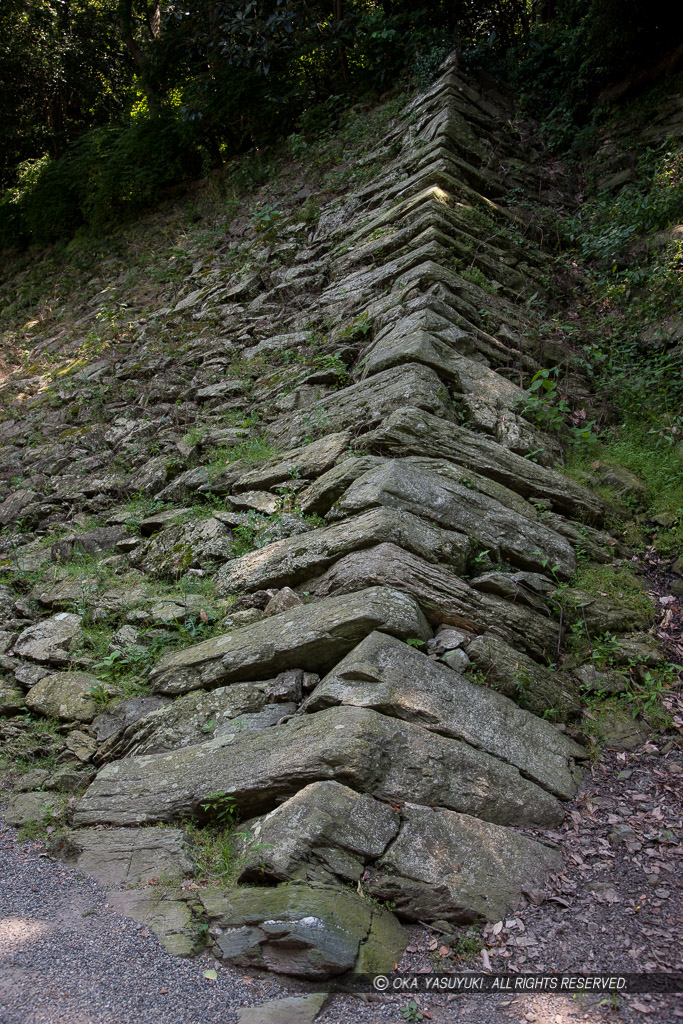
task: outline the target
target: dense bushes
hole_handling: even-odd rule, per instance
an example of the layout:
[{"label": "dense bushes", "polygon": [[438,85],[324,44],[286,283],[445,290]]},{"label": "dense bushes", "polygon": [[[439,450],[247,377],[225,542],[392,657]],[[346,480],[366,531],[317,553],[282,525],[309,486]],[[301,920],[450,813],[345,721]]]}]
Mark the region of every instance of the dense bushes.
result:
[{"label": "dense bushes", "polygon": [[164,186],[201,173],[202,152],[180,119],[162,115],[121,126],[112,126],[93,129],[71,145],[61,159],[53,160],[48,157],[23,164],[15,187],[6,191],[0,203],[0,244],[7,246],[29,241],[44,243],[70,235],[83,226],[96,233],[147,208],[156,201]]},{"label": "dense bushes", "polygon": [[96,233],[154,203],[164,187],[291,132],[311,137],[323,114],[326,128],[351,100],[366,92],[382,92],[404,78],[426,85],[447,53],[458,47],[467,66],[504,71],[536,115],[546,118],[549,142],[564,147],[573,140],[599,90],[610,80],[655,57],[670,43],[678,17],[660,0],[645,6],[637,0],[548,0],[530,5],[524,0],[221,0],[170,1],[161,5],[143,0],[74,0],[69,6],[54,0],[8,0],[0,17],[0,71],[8,81],[0,105],[3,132],[8,142],[0,170],[0,245],[51,241],[82,228]]}]

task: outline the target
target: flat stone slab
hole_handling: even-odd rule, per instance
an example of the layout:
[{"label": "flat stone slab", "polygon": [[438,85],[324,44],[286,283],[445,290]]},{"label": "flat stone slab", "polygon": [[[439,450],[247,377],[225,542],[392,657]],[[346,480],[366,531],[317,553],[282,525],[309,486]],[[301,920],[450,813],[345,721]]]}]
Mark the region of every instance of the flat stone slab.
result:
[{"label": "flat stone slab", "polygon": [[439,805],[503,824],[555,827],[564,819],[559,801],[529,780],[523,778],[517,769],[465,743],[365,709],[340,706],[310,715],[297,716],[288,722],[253,733],[224,733],[215,739],[174,752],[130,757],[103,767],[72,813],[75,827],[97,824],[128,825],[170,821],[186,816],[203,818],[202,801],[218,791],[232,797],[243,818],[266,812],[310,782],[332,779],[378,798]]},{"label": "flat stone slab", "polygon": [[329,434],[304,446],[285,451],[278,457],[262,462],[239,475],[233,485],[234,492],[257,490],[268,490],[279,484],[290,482],[294,479],[311,479],[321,475],[333,467],[337,461],[350,447],[352,436],[350,430]]},{"label": "flat stone slab", "polygon": [[[107,762],[134,754],[147,754],[173,750],[203,742],[227,729],[233,731],[252,731],[259,724],[252,721],[264,712],[271,712],[270,724],[285,715],[293,713],[297,706],[294,702],[282,702],[282,693],[275,681],[256,681],[214,689],[208,692],[202,690],[189,693],[131,723],[101,747],[96,758],[97,763]],[[291,687],[291,698],[301,698],[301,685]],[[293,672],[282,675],[297,675]]]},{"label": "flat stone slab", "polygon": [[391,971],[400,960],[408,940],[407,934],[390,912],[351,892],[293,883],[273,888],[244,889],[229,893],[206,889],[199,895],[209,919],[214,954],[219,958],[240,966],[267,969],[277,973],[310,978],[326,978],[352,971],[363,973]]},{"label": "flat stone slab", "polygon": [[452,811],[407,804],[401,811],[402,825],[399,833],[365,883],[367,891],[379,899],[391,901],[397,914],[412,920],[439,919],[465,923],[482,917],[490,921],[497,921],[509,914],[519,903],[524,891],[542,887],[549,874],[563,869],[563,860],[559,850],[544,845],[503,827]]},{"label": "flat stone slab", "polygon": [[98,713],[98,706],[93,697],[93,689],[100,686],[102,691],[113,696],[121,692],[117,688],[105,682],[98,682],[97,678],[83,672],[59,672],[47,676],[38,681],[30,690],[26,696],[25,701],[30,710],[43,715],[67,721],[91,722]]},{"label": "flat stone slab", "polygon": [[443,566],[432,564],[393,544],[386,543],[345,556],[332,565],[322,577],[305,585],[309,593],[320,597],[356,591],[369,586],[384,585],[411,594],[418,602],[428,620],[434,625],[449,624],[473,633],[493,632],[510,644],[527,651],[534,657],[556,656],[559,633],[558,623],[519,603],[477,591]]},{"label": "flat stone slab", "polygon": [[293,443],[300,443],[316,428],[329,432],[341,431],[350,427],[356,430],[379,425],[394,411],[407,405],[423,409],[447,420],[454,410],[445,388],[438,375],[432,368],[415,363],[408,363],[399,368],[393,368],[327,396],[319,401],[313,409],[305,413],[288,414],[279,418],[269,426],[269,435],[275,442],[285,436]]},{"label": "flat stone slab", "polygon": [[420,725],[446,736],[462,740],[518,768],[522,775],[561,798],[568,799],[575,794],[582,776],[575,761],[588,757],[588,752],[549,723],[524,710],[495,690],[473,684],[453,670],[429,659],[425,655],[392,637],[373,632],[325,677],[306,701],[303,710],[313,712],[340,704],[369,708]]},{"label": "flat stone slab", "polygon": [[[543,572],[552,566],[557,576],[567,580],[576,570],[576,560],[574,550],[567,540],[536,519],[536,513],[530,505],[525,509],[505,505],[497,498],[478,490],[475,481],[463,481],[462,473],[443,460],[421,460],[417,465],[411,460],[391,460],[367,472],[353,482],[333,510],[336,518],[357,514],[377,505],[402,508],[416,515],[428,518],[442,526],[475,538],[496,557],[502,557],[523,568]],[[518,496],[511,495],[515,506],[519,506]]]},{"label": "flat stone slab", "polygon": [[181,829],[151,828],[116,828],[99,830],[83,829],[69,832],[60,851],[61,859],[94,876],[104,888],[146,884],[153,878],[167,881],[193,875],[196,868],[190,843]]},{"label": "flat stone slab", "polygon": [[601,523],[605,511],[597,495],[560,473],[517,455],[485,435],[468,430],[423,410],[412,407],[405,407],[393,413],[371,433],[363,436],[362,446],[370,451],[399,456],[422,455],[446,459],[496,480],[526,497],[539,497],[549,500],[553,509],[564,514],[577,517],[591,523]]},{"label": "flat stone slab", "polygon": [[238,1024],[312,1024],[318,1016],[328,998],[328,993],[314,993],[306,996],[297,996],[274,1000],[254,1006],[243,1008],[238,1011]]},{"label": "flat stone slab", "polygon": [[[397,327],[379,336],[364,356],[361,363],[365,376],[371,376],[388,368],[402,365],[407,362],[416,362],[431,366],[441,376],[451,381],[460,392],[473,394],[497,408],[511,409],[526,396],[522,389],[484,364],[471,359],[437,334],[421,329],[406,330],[400,322]],[[456,343],[471,349],[471,337],[461,331]]]},{"label": "flat stone slab", "polygon": [[457,574],[464,572],[473,543],[465,534],[443,529],[402,509],[376,508],[338,524],[321,528],[305,535],[286,538],[246,554],[222,567],[216,576],[217,592],[223,595],[289,585],[294,586],[322,572],[339,558],[351,552],[385,542],[391,542],[430,561],[447,562]]},{"label": "flat stone slab", "polygon": [[488,686],[515,700],[538,716],[553,712],[556,719],[562,721],[579,714],[581,706],[577,685],[570,677],[540,665],[493,634],[487,633],[473,639],[467,646],[466,651],[471,661],[483,674]]},{"label": "flat stone slab", "polygon": [[200,688],[209,688],[228,683],[262,678],[289,668],[297,668],[317,672],[326,671],[371,631],[377,629],[395,634],[404,639],[411,637],[426,639],[431,636],[431,631],[416,602],[405,594],[379,587],[295,608],[208,640],[161,659],[149,675],[153,692],[174,695]]},{"label": "flat stone slab", "polygon": [[10,797],[4,816],[8,825],[18,827],[32,823],[36,823],[40,825],[49,824],[54,816],[59,816],[63,810],[65,801],[63,797],[56,793],[44,791],[30,791],[28,792],[19,792]]},{"label": "flat stone slab", "polygon": [[68,663],[70,649],[81,635],[81,616],[65,612],[60,612],[50,618],[40,621],[24,630],[15,642],[11,653],[20,657],[25,657],[34,661],[63,665]]}]

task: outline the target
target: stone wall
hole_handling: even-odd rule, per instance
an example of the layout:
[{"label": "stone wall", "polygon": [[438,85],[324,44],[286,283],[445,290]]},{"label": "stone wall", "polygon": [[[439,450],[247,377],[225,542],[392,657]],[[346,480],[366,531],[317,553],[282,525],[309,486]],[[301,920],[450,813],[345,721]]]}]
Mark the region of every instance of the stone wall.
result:
[{"label": "stone wall", "polygon": [[[563,863],[545,831],[556,829],[580,782],[585,750],[570,735],[579,708],[578,678],[555,668],[562,645],[562,614],[556,590],[575,573],[577,544],[604,562],[614,542],[601,529],[603,510],[595,494],[562,475],[562,448],[519,413],[524,382],[541,364],[525,323],[525,303],[544,288],[544,257],[501,201],[509,189],[529,189],[535,181],[515,143],[504,101],[475,92],[451,62],[433,87],[410,103],[378,146],[382,174],[323,213],[307,240],[294,236],[295,257],[279,270],[242,272],[224,283],[189,284],[167,315],[218,313],[243,363],[262,367],[255,394],[265,409],[265,433],[279,455],[254,463],[232,462],[217,474],[196,463],[169,475],[168,458],[154,457],[125,481],[101,475],[88,492],[64,473],[45,494],[15,489],[0,507],[7,523],[21,514],[46,519],[75,493],[110,513],[105,529],[62,539],[47,557],[58,564],[78,545],[113,553],[137,574],[106,593],[56,574],[33,592],[42,616],[14,637],[5,660],[4,713],[23,706],[70,724],[73,740],[64,764],[96,764],[98,771],[70,808],[65,855],[112,887],[112,901],[156,929],[171,949],[184,955],[201,948],[207,929],[216,955],[234,963],[313,977],[393,966],[407,941],[399,921],[498,921]],[[175,624],[203,606],[193,595],[153,597],[148,581],[173,577],[181,552],[183,571],[215,573],[223,632],[159,658],[149,676],[152,695],[127,699],[99,717],[93,699],[94,675],[74,669],[68,654],[82,627],[73,599],[80,594],[103,621],[119,618],[120,644],[140,642],[140,626]],[[141,883],[194,875],[193,853],[182,823],[222,813],[240,812],[239,881],[252,887],[227,891],[192,883],[157,891]],[[226,402],[252,400],[237,381],[218,378],[193,381],[195,419],[220,435],[216,415]],[[295,355],[308,336],[302,325],[324,321],[335,348],[315,373],[297,377]],[[7,814],[17,824],[36,815],[57,785],[45,774],[20,785]],[[175,506],[125,531],[126,516],[111,511],[121,496],[143,490]],[[111,417],[103,442],[111,453],[145,431],[135,420]],[[256,548],[236,557],[235,537],[245,525],[277,512]],[[189,525],[182,505],[207,492],[221,497],[225,507]],[[146,372],[153,363],[141,347],[130,358]],[[14,560],[41,563],[34,544]],[[151,326],[138,324],[141,345]]]}]

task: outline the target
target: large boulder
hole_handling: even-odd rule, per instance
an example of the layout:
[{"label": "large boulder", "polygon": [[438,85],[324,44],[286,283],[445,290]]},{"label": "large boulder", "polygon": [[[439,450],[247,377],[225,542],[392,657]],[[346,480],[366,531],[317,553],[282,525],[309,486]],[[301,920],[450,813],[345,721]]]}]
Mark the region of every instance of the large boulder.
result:
[{"label": "large boulder", "polygon": [[496,480],[526,497],[547,499],[556,511],[594,523],[601,523],[604,513],[602,502],[594,492],[576,483],[564,475],[517,455],[491,438],[459,426],[419,408],[407,406],[396,411],[372,432],[362,437],[363,448],[399,456],[419,455],[443,458]]},{"label": "large boulder", "polygon": [[336,707],[252,733],[226,732],[214,739],[173,752],[130,757],[104,767],[74,809],[73,821],[76,826],[99,824],[128,825],[168,821],[187,816],[203,817],[202,802],[217,792],[231,798],[243,816],[266,812],[310,782],[332,779],[383,799],[439,805],[503,824],[556,827],[563,819],[563,810],[555,798],[507,764],[464,743],[362,708]]},{"label": "large boulder", "polygon": [[414,514],[425,516],[447,529],[455,530],[472,537],[489,550],[494,559],[503,558],[520,567],[542,572],[552,567],[557,576],[567,580],[574,572],[577,565],[574,550],[567,540],[537,520],[535,510],[517,495],[490,481],[485,481],[481,490],[477,489],[476,473],[470,478],[444,460],[391,460],[367,472],[354,481],[332,510],[336,517],[354,515],[378,505],[401,508]]},{"label": "large boulder", "polygon": [[335,392],[321,399],[311,412],[281,415],[269,428],[269,434],[275,442],[284,438],[291,443],[301,443],[315,428],[322,428],[325,432],[340,431],[349,426],[356,431],[382,423],[390,413],[409,404],[446,419],[454,418],[455,410],[439,377],[432,368],[415,363],[408,363],[399,368],[387,370],[368,379]]},{"label": "large boulder", "polygon": [[73,613],[61,612],[49,618],[38,622],[24,630],[16,640],[11,653],[17,656],[29,658],[34,661],[61,665],[68,664],[70,650],[82,635],[81,616]]},{"label": "large boulder", "polygon": [[355,592],[365,587],[386,586],[411,595],[417,600],[428,621],[435,625],[448,624],[473,633],[493,632],[512,645],[527,651],[534,657],[551,657],[556,654],[559,637],[558,623],[532,610],[524,604],[479,592],[444,566],[433,564],[391,543],[384,543],[345,556],[333,564],[319,579],[306,584],[307,591],[318,597]]},{"label": "large boulder", "polygon": [[206,564],[219,564],[233,557],[234,541],[232,531],[215,517],[182,524],[169,526],[140,545],[130,557],[131,563],[146,573],[159,577],[177,578],[191,568],[198,568]]},{"label": "large boulder", "polygon": [[[280,718],[295,711],[301,696],[301,677],[303,673],[292,670],[271,681],[258,681],[218,688],[212,691],[193,691],[159,708],[151,708],[148,713],[128,724],[101,747],[95,759],[98,764],[135,754],[146,754],[178,749],[207,740],[228,730],[245,732],[274,724]],[[281,686],[282,678],[292,676],[291,685],[286,687]]]},{"label": "large boulder", "polygon": [[216,890],[203,890],[200,897],[210,922],[209,931],[214,942],[213,951],[218,958],[242,967],[267,969],[277,973],[315,979],[323,979],[348,972],[373,973],[390,971],[401,958],[408,940],[408,935],[389,912],[351,892],[299,884],[287,884],[274,888],[253,888],[227,893]]},{"label": "large boulder", "polygon": [[466,648],[467,656],[482,675],[487,685],[519,703],[536,715],[549,717],[562,721],[577,715],[581,707],[577,684],[570,676],[542,666],[492,633],[487,633],[473,639]]},{"label": "large boulder", "polygon": [[581,778],[575,760],[588,757],[588,752],[547,722],[524,710],[495,690],[473,684],[449,668],[430,660],[421,653],[390,636],[373,632],[327,675],[307,699],[304,710],[315,711],[341,704],[370,708],[425,727],[446,736],[462,740],[517,767],[522,775],[558,796],[567,799],[575,794]]},{"label": "large boulder", "polygon": [[517,831],[447,810],[407,804],[394,808],[333,782],[319,782],[305,788],[264,817],[247,823],[242,834],[240,853],[244,862],[239,881],[261,883],[302,880],[314,883],[358,884],[378,899],[393,903],[399,916],[413,920],[449,920],[464,922],[481,917],[496,921],[515,909],[525,890],[541,888],[549,873],[562,869],[562,858],[556,849],[522,836]]},{"label": "large boulder", "polygon": [[402,823],[400,832],[366,882],[367,891],[379,899],[393,902],[397,914],[413,920],[436,919],[466,922],[482,917],[496,922],[515,909],[525,891],[541,888],[550,873],[562,870],[563,860],[558,850],[534,841],[507,828],[444,809],[407,805],[401,810]]},{"label": "large boulder", "polygon": [[288,484],[294,479],[305,479],[314,478],[324,473],[331,468],[350,446],[352,435],[348,430],[338,433],[331,433],[307,445],[284,452],[275,458],[264,461],[240,474],[233,485],[233,490],[237,492],[258,489],[270,489],[279,484]]},{"label": "large boulder", "polygon": [[46,716],[68,721],[91,722],[98,713],[98,706],[94,698],[93,691],[97,688],[104,694],[114,696],[121,691],[107,682],[101,683],[95,677],[83,672],[59,672],[44,677],[31,688],[25,699],[27,707],[32,711]]},{"label": "large boulder", "polygon": [[41,825],[50,825],[54,819],[60,817],[64,809],[65,799],[59,793],[40,791],[16,792],[9,800],[4,815],[6,823],[16,827],[34,823]]},{"label": "large boulder", "polygon": [[398,833],[401,821],[399,811],[365,794],[358,793],[334,781],[321,781],[307,786],[262,818],[247,822],[239,832],[240,852],[243,864],[239,877],[241,883],[257,883],[302,880],[314,882],[331,882],[358,883],[367,863],[373,863],[381,856]]},{"label": "large boulder", "polygon": [[448,563],[456,573],[463,573],[473,544],[463,533],[442,529],[406,511],[389,508],[378,508],[336,524],[305,535],[277,541],[228,563],[219,570],[216,579],[218,594],[229,594],[288,585],[294,586],[322,572],[342,556],[385,542],[391,542],[430,561]]},{"label": "large boulder", "polygon": [[256,679],[290,668],[297,668],[317,672],[326,671],[370,632],[377,629],[394,634],[403,639],[412,637],[426,640],[432,634],[416,602],[404,594],[381,587],[377,587],[308,605],[301,606],[243,627],[162,658],[150,674],[150,683],[154,692],[172,695],[228,683]]}]

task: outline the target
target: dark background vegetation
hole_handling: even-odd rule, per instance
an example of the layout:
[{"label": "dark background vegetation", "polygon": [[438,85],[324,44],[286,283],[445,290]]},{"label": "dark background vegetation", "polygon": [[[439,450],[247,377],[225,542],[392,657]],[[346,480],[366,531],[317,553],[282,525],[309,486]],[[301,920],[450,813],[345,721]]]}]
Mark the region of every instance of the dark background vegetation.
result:
[{"label": "dark background vegetation", "polygon": [[100,232],[152,205],[171,186],[203,175],[247,151],[263,147],[292,132],[307,138],[333,126],[342,110],[361,96],[381,95],[401,84],[427,85],[445,55],[457,48],[466,67],[504,75],[529,111],[545,122],[549,144],[565,150],[578,141],[599,97],[622,95],[680,62],[681,6],[662,0],[446,0],[100,0],[4,0],[0,8],[0,245],[9,246],[67,238],[79,231]]}]

